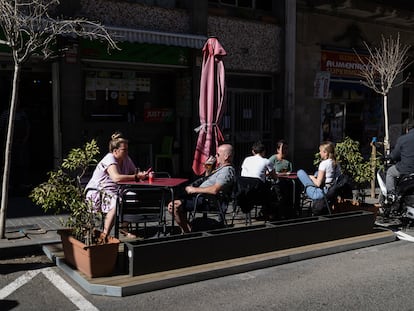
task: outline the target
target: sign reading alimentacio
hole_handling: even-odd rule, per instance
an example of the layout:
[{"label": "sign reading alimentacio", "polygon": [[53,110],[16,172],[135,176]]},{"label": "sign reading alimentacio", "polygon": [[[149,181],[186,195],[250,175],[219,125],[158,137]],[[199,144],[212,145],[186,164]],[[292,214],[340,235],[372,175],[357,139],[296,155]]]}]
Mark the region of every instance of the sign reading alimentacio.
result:
[{"label": "sign reading alimentacio", "polygon": [[[353,52],[349,52],[330,50],[321,50],[321,71],[326,71],[331,73],[331,76],[351,78],[360,78],[360,72],[364,65],[360,60],[357,55]],[[364,62],[367,56],[359,54]]]}]

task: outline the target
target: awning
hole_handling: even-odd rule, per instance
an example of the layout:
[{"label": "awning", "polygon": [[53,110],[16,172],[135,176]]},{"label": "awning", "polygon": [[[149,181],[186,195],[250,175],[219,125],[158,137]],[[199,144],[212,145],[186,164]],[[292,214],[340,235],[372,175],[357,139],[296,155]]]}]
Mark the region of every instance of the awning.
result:
[{"label": "awning", "polygon": [[185,34],[173,33],[153,31],[141,30],[128,28],[114,27],[106,27],[109,33],[113,36],[115,40],[132,42],[133,43],[144,43],[165,45],[186,47],[191,48],[197,49],[201,49],[206,41],[208,37],[199,35]]}]

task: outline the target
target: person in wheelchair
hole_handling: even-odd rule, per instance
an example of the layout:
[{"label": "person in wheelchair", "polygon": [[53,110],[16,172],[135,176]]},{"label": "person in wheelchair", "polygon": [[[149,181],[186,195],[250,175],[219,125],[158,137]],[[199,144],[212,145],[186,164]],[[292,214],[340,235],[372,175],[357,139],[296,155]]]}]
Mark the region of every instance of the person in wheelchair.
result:
[{"label": "person in wheelchair", "polygon": [[217,168],[208,175],[198,180],[199,182],[186,186],[184,195],[179,199],[173,201],[175,202],[169,202],[168,207],[168,211],[172,213],[174,205],[174,216],[176,223],[180,226],[182,233],[187,233],[192,231],[192,227],[187,217],[187,212],[193,211],[195,200],[197,194],[202,194],[230,196],[236,181],[236,173],[234,167],[232,166],[233,154],[233,147],[229,144],[223,144],[218,147],[216,156],[217,162]]},{"label": "person in wheelchair", "polygon": [[405,133],[397,139],[396,145],[390,154],[387,158],[396,163],[389,167],[386,173],[386,187],[388,196],[392,197],[396,195],[396,180],[400,178],[405,175],[410,175],[408,174],[414,173],[414,120],[408,119],[404,122],[403,127]]}]

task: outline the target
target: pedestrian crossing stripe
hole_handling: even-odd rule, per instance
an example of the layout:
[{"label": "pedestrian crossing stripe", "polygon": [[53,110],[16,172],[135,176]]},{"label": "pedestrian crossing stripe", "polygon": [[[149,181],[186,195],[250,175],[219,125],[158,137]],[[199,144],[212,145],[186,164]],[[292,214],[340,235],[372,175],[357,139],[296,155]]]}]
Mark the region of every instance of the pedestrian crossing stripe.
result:
[{"label": "pedestrian crossing stripe", "polygon": [[77,291],[50,267],[46,268],[27,271],[26,273],[19,277],[15,280],[1,289],[0,290],[0,299],[4,299],[10,295],[22,286],[31,281],[34,277],[40,273],[44,275],[52,284],[54,286],[75,305],[79,308],[79,311],[96,311],[100,310],[97,308],[87,300]]}]

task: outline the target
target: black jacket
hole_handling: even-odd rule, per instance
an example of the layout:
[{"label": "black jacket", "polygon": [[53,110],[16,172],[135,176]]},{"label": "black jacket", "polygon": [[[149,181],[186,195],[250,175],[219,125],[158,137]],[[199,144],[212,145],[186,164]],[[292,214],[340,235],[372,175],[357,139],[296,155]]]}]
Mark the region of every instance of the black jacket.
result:
[{"label": "black jacket", "polygon": [[393,150],[390,155],[391,159],[397,162],[396,167],[401,174],[407,174],[414,173],[414,129],[410,129],[408,133],[403,135],[399,137],[395,146]]}]

